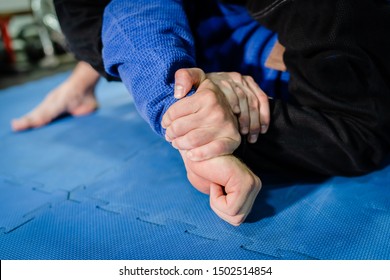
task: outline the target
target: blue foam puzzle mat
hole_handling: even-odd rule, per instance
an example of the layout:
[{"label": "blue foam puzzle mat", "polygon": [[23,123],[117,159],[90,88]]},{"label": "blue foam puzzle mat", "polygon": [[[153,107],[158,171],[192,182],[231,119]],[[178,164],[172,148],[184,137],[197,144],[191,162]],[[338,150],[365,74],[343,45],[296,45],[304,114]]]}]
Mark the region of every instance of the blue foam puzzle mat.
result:
[{"label": "blue foam puzzle mat", "polygon": [[20,133],[12,133],[9,124],[11,119],[21,115],[40,102],[46,93],[66,78],[69,72],[0,91],[0,259],[390,259],[390,165],[364,176],[351,178],[337,177],[315,181],[285,181],[270,177],[262,177],[264,185],[246,222],[236,228],[219,219],[209,207],[208,196],[200,193],[188,183],[181,157],[169,144],[153,133],[137,113],[131,98],[122,84],[101,81],[96,92],[101,107],[93,114],[78,118],[68,117],[62,118],[45,127]]}]

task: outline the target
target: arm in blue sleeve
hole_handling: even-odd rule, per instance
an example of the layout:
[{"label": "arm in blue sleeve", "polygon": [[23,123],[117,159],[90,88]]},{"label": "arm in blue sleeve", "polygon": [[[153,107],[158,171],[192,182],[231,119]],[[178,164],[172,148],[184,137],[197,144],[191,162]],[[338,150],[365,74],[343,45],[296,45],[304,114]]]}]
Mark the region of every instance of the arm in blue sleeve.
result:
[{"label": "arm in blue sleeve", "polygon": [[195,67],[195,51],[194,42],[182,1],[178,0],[160,0],[156,1],[144,0],[131,1],[123,0],[112,0],[105,10],[102,30],[103,52],[103,59],[106,72],[113,76],[120,77],[134,98],[136,106],[143,118],[147,120],[155,132],[163,136],[164,131],[161,125],[162,116],[175,101],[173,94],[175,72],[179,68]]}]

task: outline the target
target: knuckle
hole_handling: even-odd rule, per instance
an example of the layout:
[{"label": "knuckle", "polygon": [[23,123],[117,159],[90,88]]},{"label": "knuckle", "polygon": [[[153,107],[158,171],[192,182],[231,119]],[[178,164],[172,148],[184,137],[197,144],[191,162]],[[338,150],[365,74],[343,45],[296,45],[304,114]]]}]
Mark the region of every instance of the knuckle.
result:
[{"label": "knuckle", "polygon": [[256,189],[256,185],[255,180],[250,180],[253,181],[246,186],[247,191],[251,193],[252,192]]},{"label": "knuckle", "polygon": [[261,189],[261,185],[262,185],[261,181],[259,177],[253,174],[252,176],[251,174],[249,181],[247,185],[247,188],[249,192],[256,192],[256,193]]},{"label": "knuckle", "polygon": [[240,114],[239,119],[240,124],[248,124],[249,122],[249,116],[246,114]]},{"label": "knuckle", "polygon": [[169,136],[171,136],[175,137],[179,136],[180,128],[180,124],[177,122],[173,122],[169,128],[169,132],[170,132]]},{"label": "knuckle", "polygon": [[205,96],[203,96],[206,100],[208,102],[213,105],[217,102],[216,94],[213,90],[209,89],[205,89],[207,90],[204,90],[203,95]]},{"label": "knuckle", "polygon": [[239,99],[247,99],[245,92],[239,87],[237,85],[235,88],[235,91]]},{"label": "knuckle", "polygon": [[193,148],[199,146],[201,138],[196,135],[192,134],[188,134],[186,137],[186,141],[188,144],[188,146]]},{"label": "knuckle", "polygon": [[220,86],[224,88],[231,88],[231,81],[223,79],[223,80],[220,81]]},{"label": "knuckle", "polygon": [[237,215],[233,217],[230,217],[229,219],[229,223],[230,223],[235,226],[239,226],[240,225],[244,222],[245,218],[245,216],[243,215]]},{"label": "knuckle", "polygon": [[180,143],[179,145],[180,142],[179,141],[175,139],[176,140],[173,140],[171,144],[172,144],[172,145],[175,149],[179,149]]},{"label": "knuckle", "polygon": [[246,75],[245,78],[247,81],[248,82],[253,83],[251,82],[255,82],[252,76]]},{"label": "knuckle", "polygon": [[224,155],[225,154],[230,153],[229,147],[222,141],[217,141],[215,144],[213,150],[214,148],[213,154],[216,156]]},{"label": "knuckle", "polygon": [[241,204],[240,206],[238,205],[225,205],[227,206],[225,210],[224,211],[225,214],[229,216],[230,216],[231,219],[233,219],[238,216],[241,208]]},{"label": "knuckle", "polygon": [[234,81],[238,82],[242,82],[242,75],[240,73],[236,72],[231,72],[230,75]]},{"label": "knuckle", "polygon": [[268,103],[268,97],[265,93],[261,93],[258,98],[262,104],[267,103]]},{"label": "knuckle", "polygon": [[252,99],[250,103],[249,101],[248,108],[249,106],[249,110],[254,111],[258,111],[259,107],[259,103],[257,99]]},{"label": "knuckle", "polygon": [[258,176],[254,176],[254,188],[258,193],[262,187],[262,183],[259,177]]},{"label": "knuckle", "polygon": [[165,132],[165,136],[172,140],[173,137],[174,139],[173,134],[171,130],[171,127],[168,127]]},{"label": "knuckle", "polygon": [[202,150],[204,149],[196,149],[192,150],[192,151],[194,158],[201,159],[205,158],[207,154]]}]

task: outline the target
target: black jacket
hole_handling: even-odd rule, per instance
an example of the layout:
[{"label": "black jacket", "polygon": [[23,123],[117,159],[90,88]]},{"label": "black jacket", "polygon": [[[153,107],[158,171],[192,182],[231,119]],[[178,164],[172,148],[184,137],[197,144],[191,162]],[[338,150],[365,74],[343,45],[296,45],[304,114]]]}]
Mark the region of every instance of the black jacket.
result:
[{"label": "black jacket", "polygon": [[292,100],[288,103],[277,101],[272,102],[272,124],[269,133],[261,139],[262,144],[251,148],[245,153],[253,165],[258,165],[258,160],[251,154],[262,154],[267,156],[267,168],[274,161],[273,167],[284,165],[285,169],[293,170],[292,166],[326,174],[334,174],[351,175],[363,173],[379,166],[388,153],[390,144],[390,35],[390,0],[250,0],[233,2],[247,5],[253,17],[268,28],[278,33],[279,40],[286,48],[284,61],[291,75],[289,90]]}]

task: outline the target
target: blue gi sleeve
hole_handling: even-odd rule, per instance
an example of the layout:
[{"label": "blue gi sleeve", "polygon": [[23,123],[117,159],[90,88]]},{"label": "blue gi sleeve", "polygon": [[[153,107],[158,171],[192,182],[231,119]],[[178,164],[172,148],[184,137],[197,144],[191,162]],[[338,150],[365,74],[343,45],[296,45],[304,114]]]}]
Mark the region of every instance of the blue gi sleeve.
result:
[{"label": "blue gi sleeve", "polygon": [[178,0],[160,0],[156,1],[144,0],[131,1],[125,0],[114,0],[105,8],[102,31],[103,48],[102,52],[105,69],[109,74],[115,77],[120,77],[133,97],[137,108],[141,115],[159,135],[164,135],[165,131],[161,126],[161,120],[164,113],[176,101],[173,96],[174,82],[174,74],[179,68],[195,67],[195,51],[194,42],[182,1]]}]

